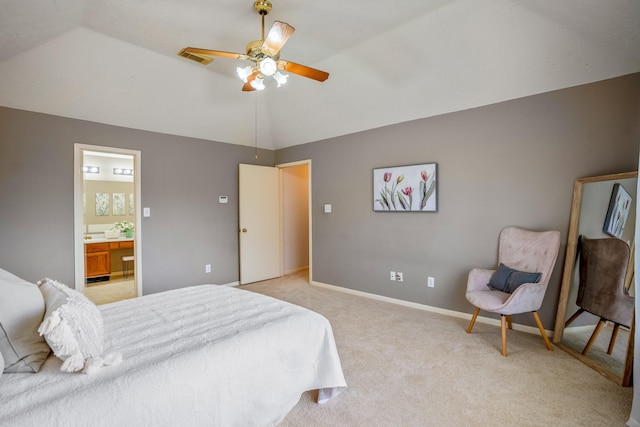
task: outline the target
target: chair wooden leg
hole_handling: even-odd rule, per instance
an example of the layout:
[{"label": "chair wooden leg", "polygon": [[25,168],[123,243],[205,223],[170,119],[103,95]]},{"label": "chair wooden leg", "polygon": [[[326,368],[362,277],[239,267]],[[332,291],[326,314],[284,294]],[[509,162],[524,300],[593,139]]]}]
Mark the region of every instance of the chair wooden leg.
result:
[{"label": "chair wooden leg", "polygon": [[545,331],[541,321],[536,311],[532,312],[535,321],[541,334],[546,346],[549,351],[553,351],[553,348]]},{"label": "chair wooden leg", "polygon": [[476,320],[479,313],[480,309],[476,307],[473,315],[467,329],[467,333],[471,333],[471,332]]},{"label": "chair wooden leg", "polygon": [[511,315],[507,315],[506,317],[507,319],[507,323],[508,329],[512,330],[512,317]]},{"label": "chair wooden leg", "polygon": [[501,326],[502,346],[502,356],[506,357],[507,356],[506,343],[506,322],[507,324],[506,317],[508,316],[502,315],[501,316]]},{"label": "chair wooden leg", "polygon": [[590,350],[590,349],[595,342],[600,330],[604,324],[604,320],[601,318],[596,326],[596,327],[585,347],[582,352],[582,355],[587,355],[587,354]]},{"label": "chair wooden leg", "polygon": [[565,327],[569,326],[574,320],[582,314],[585,310],[581,308],[579,308],[565,323]]},{"label": "chair wooden leg", "polygon": [[613,351],[615,344],[620,325],[618,324],[614,324],[614,326],[612,334],[607,352],[607,354],[611,355]]}]

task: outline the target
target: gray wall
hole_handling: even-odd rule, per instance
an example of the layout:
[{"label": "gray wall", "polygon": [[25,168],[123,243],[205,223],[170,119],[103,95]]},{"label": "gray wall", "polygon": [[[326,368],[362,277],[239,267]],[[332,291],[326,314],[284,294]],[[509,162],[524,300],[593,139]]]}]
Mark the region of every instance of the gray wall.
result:
[{"label": "gray wall", "polygon": [[[468,271],[474,267],[492,268],[496,265],[498,232],[506,225],[516,225],[536,230],[555,229],[561,231],[563,244],[540,315],[546,329],[553,329],[566,242],[574,179],[582,177],[637,170],[640,135],[640,74],[624,77],[441,116],[400,124],[276,151],[276,163],[282,163],[305,159],[312,159],[313,235],[313,280],[333,285],[462,312],[471,312],[472,308],[464,297]],[[438,162],[438,213],[403,213],[373,212],[372,168],[416,164]],[[390,270],[404,272],[404,283],[389,281]],[[513,321],[534,326],[530,315],[520,315]],[[436,288],[426,288],[427,276],[435,276]],[[333,213],[323,214],[324,203],[332,203]]]},{"label": "gray wall", "polygon": [[[559,229],[566,241],[573,182],[576,178],[638,169],[640,74],[625,77],[427,119],[392,126],[277,151],[261,151],[258,164],[270,165],[312,158],[313,236],[313,277],[316,281],[467,313],[472,310],[464,297],[467,273],[471,267],[492,267],[496,264],[497,234],[505,225],[518,225],[535,229]],[[0,107],[0,267],[34,282],[45,275],[73,285],[73,143],[78,143],[134,149],[142,152],[142,206],[151,207],[152,217],[142,219],[143,273],[145,294],[198,283],[226,283],[238,280],[237,211],[237,163],[255,163],[252,148],[117,127]],[[372,209],[372,168],[412,164],[437,161],[439,168],[439,213],[374,213]],[[552,329],[557,302],[564,244],[540,315],[547,329]],[[403,284],[389,281],[389,270],[405,272]],[[428,274],[436,277],[435,289],[425,287]],[[218,195],[229,195],[229,205],[217,204]],[[528,315],[515,318],[518,323],[533,324]],[[333,213],[323,214],[322,204],[332,203]],[[204,274],[205,263],[212,263],[213,273]]]},{"label": "gray wall", "polygon": [[[274,151],[260,150],[259,159],[255,161],[253,148],[130,129],[0,107],[0,267],[31,281],[47,276],[74,286],[73,197],[73,171],[74,143],[141,150],[141,205],[151,208],[152,217],[142,219],[143,271],[144,294],[195,284],[234,282],[238,280],[238,223],[237,200],[239,163],[274,165]],[[229,195],[229,204],[218,204],[218,195]],[[203,267],[208,263],[212,263],[212,273],[206,274]]]}]

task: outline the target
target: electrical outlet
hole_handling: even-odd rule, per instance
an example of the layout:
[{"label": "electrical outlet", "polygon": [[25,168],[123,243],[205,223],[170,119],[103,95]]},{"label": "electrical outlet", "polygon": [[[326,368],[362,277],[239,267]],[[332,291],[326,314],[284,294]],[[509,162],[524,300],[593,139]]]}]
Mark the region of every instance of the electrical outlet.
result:
[{"label": "electrical outlet", "polygon": [[206,264],[205,267],[205,273],[211,273],[211,264]]},{"label": "electrical outlet", "polygon": [[403,282],[403,273],[401,272],[397,272],[396,275],[397,281],[399,282]]},{"label": "electrical outlet", "polygon": [[428,287],[433,288],[435,287],[435,278],[431,276],[428,277],[428,281],[427,283]]},{"label": "electrical outlet", "polygon": [[395,281],[396,279],[396,272],[392,271],[390,273],[390,279],[391,281]]}]

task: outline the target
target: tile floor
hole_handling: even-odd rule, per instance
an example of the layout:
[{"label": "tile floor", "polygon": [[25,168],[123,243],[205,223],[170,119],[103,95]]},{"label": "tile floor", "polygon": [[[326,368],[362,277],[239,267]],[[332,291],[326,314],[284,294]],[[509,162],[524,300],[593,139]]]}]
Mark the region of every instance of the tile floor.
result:
[{"label": "tile floor", "polygon": [[137,296],[137,292],[134,277],[130,275],[126,279],[121,277],[109,281],[92,283],[85,287],[85,295],[96,304],[105,304],[125,299],[133,298]]}]

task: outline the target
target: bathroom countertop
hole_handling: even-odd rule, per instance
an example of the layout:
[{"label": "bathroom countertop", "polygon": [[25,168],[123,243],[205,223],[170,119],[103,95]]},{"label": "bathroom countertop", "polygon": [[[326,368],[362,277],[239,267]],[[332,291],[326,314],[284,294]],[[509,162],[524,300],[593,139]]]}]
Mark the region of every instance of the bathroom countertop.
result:
[{"label": "bathroom countertop", "polygon": [[129,241],[133,241],[134,239],[133,237],[129,238],[123,236],[116,238],[106,238],[103,233],[100,233],[96,234],[89,234],[84,236],[91,236],[91,239],[85,239],[84,242],[86,244],[93,243],[114,242]]}]

